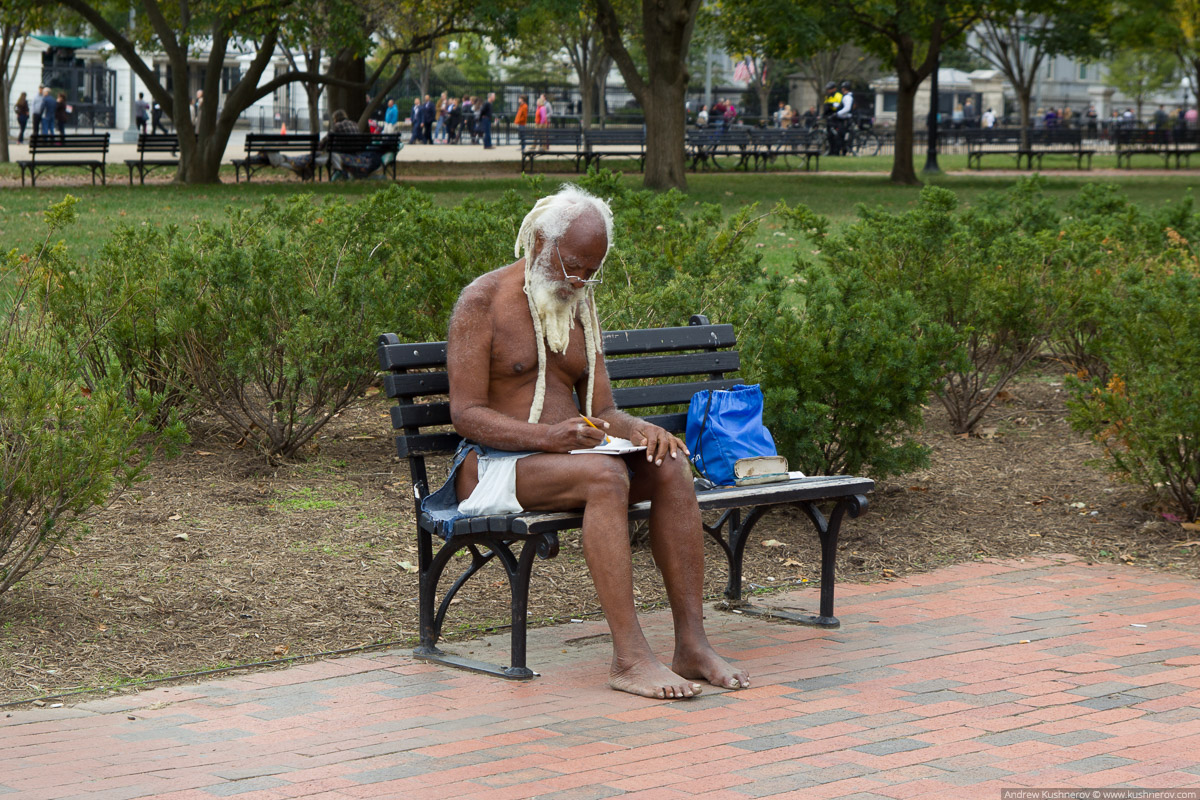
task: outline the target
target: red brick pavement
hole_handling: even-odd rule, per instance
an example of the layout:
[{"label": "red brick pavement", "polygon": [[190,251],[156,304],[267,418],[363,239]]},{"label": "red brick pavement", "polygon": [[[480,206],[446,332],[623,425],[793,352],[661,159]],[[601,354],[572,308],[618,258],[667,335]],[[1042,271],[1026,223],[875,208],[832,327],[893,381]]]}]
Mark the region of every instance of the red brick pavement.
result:
[{"label": "red brick pavement", "polygon": [[[1003,788],[1200,788],[1200,583],[1129,567],[1090,565],[1066,557],[963,564],[898,582],[839,586],[840,630],[815,630],[712,610],[707,621],[720,650],[749,667],[755,688],[739,692],[711,691],[690,701],[654,701],[611,692],[604,685],[608,653],[602,621],[532,631],[529,659],[544,675],[531,683],[511,683],[416,662],[403,652],[339,659],[50,709],[15,710],[0,715],[0,794],[28,800],[65,797],[202,799],[365,798],[518,800],[522,798],[664,800],[671,798],[999,798]],[[657,611],[644,616],[652,643],[660,653],[670,653],[670,614]],[[504,636],[452,646],[453,650],[503,661]],[[771,597],[775,605],[801,608],[816,605],[815,589]]]}]

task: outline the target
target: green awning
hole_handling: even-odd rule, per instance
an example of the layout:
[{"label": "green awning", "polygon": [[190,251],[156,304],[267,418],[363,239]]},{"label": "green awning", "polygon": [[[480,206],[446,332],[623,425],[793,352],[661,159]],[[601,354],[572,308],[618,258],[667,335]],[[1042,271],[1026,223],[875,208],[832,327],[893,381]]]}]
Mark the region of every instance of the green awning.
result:
[{"label": "green awning", "polygon": [[102,41],[81,37],[68,37],[44,35],[35,35],[31,37],[45,43],[50,46],[54,47],[70,49],[81,49],[86,48],[95,42]]}]

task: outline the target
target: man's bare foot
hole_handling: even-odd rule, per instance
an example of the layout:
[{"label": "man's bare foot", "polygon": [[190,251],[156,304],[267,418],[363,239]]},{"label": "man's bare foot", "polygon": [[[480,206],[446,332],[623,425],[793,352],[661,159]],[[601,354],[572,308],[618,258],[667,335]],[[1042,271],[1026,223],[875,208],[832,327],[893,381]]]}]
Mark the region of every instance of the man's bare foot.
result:
[{"label": "man's bare foot", "polygon": [[745,670],[731,665],[722,658],[710,647],[705,646],[692,651],[677,649],[672,664],[672,669],[681,676],[691,679],[702,679],[717,687],[731,689],[750,688],[750,678]]},{"label": "man's bare foot", "polygon": [[702,686],[684,678],[668,669],[654,658],[645,661],[623,665],[615,658],[611,669],[609,684],[612,688],[641,696],[660,699],[683,699],[699,695],[702,691]]}]

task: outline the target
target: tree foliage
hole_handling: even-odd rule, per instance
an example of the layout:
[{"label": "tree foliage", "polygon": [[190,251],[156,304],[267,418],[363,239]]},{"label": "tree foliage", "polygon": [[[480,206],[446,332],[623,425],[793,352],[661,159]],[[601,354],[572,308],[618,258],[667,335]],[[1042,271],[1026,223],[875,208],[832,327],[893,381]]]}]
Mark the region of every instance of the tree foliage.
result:
[{"label": "tree foliage", "polygon": [[23,58],[26,38],[28,34],[39,27],[46,19],[47,7],[32,0],[4,0],[0,5],[0,113],[0,163],[9,161],[9,110],[15,101],[11,96],[10,88]]},{"label": "tree foliage", "polygon": [[1098,59],[1104,52],[1111,20],[1112,4],[1107,0],[997,0],[986,5],[979,23],[968,40],[970,50],[1001,72],[1016,92],[1020,108],[1020,127],[1025,130],[1030,124],[1032,95],[1039,73],[1046,59],[1058,55],[1087,59]]},{"label": "tree foliage", "polygon": [[646,158],[643,184],[651,189],[686,188],[684,148],[685,129],[684,100],[688,83],[687,58],[700,7],[700,0],[640,0],[640,36],[646,59],[645,75],[639,68],[626,41],[627,31],[636,28],[629,12],[614,0],[595,0],[598,23],[606,50],[614,60],[628,88],[634,95],[646,115]]},{"label": "tree foliage", "polygon": [[[165,3],[158,0],[132,0],[118,7],[133,14],[133,23],[114,21],[114,6],[104,0],[61,0],[63,4],[110,41],[130,64],[156,101],[170,112],[179,135],[181,155],[176,180],[192,183],[216,182],[230,133],[243,111],[287,84],[296,82],[341,87],[360,115],[360,126],[383,100],[383,95],[400,81],[413,55],[433,47],[441,37],[463,30],[487,29],[502,34],[512,26],[508,0],[326,0],[315,5],[294,0],[192,0],[186,3]],[[208,101],[201,105],[193,123],[188,88],[189,62],[198,53],[205,54],[203,92]],[[221,84],[226,59],[238,54],[253,56],[235,84],[222,97]],[[268,73],[280,46],[293,53],[303,51],[312,55],[303,68],[293,57],[293,68],[270,77]],[[164,54],[175,78],[173,95],[143,54]],[[364,66],[376,34],[385,43],[376,69],[368,75]],[[320,51],[330,54],[330,68],[323,72],[313,71]],[[385,87],[369,104],[365,99],[366,89],[379,82]]]}]

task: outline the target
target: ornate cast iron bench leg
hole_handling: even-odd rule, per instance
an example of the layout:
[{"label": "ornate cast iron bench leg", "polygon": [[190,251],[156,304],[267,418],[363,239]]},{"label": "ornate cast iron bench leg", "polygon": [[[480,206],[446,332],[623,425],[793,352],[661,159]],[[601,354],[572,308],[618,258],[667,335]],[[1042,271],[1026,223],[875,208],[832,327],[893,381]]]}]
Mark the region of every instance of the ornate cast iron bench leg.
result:
[{"label": "ornate cast iron bench leg", "polygon": [[[422,530],[418,532],[420,642],[413,652],[416,658],[514,680],[530,680],[537,674],[526,666],[526,642],[528,595],[534,557],[549,559],[557,555],[559,543],[556,531],[526,537],[518,555],[510,548],[514,541],[504,539],[502,534],[473,534],[458,536],[433,553],[432,533]],[[494,559],[502,564],[508,576],[511,593],[510,665],[506,667],[446,653],[437,647],[445,617],[456,594],[468,580]],[[448,589],[435,609],[437,589],[442,574],[453,556],[464,548],[471,552],[471,563]]]},{"label": "ornate cast iron bench leg", "polygon": [[[724,608],[745,614],[785,620],[800,624],[826,628],[840,628],[840,622],[834,614],[835,569],[838,534],[842,520],[848,512],[852,519],[865,512],[869,503],[864,495],[853,495],[838,500],[827,519],[814,502],[802,502],[793,504],[802,509],[817,529],[822,547],[822,567],[819,615],[798,614],[786,610],[754,606],[742,598],[742,571],[744,551],[751,532],[759,520],[772,506],[753,507],[743,521],[740,509],[729,509],[713,526],[705,525],[705,530],[723,548],[729,563],[729,580],[725,592]],[[724,538],[721,534],[723,528],[729,532]]]}]

